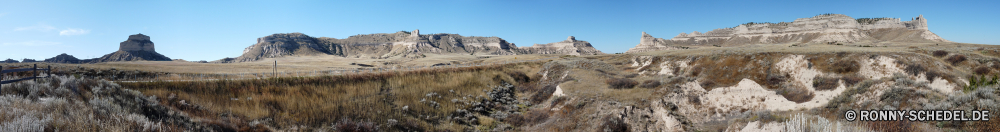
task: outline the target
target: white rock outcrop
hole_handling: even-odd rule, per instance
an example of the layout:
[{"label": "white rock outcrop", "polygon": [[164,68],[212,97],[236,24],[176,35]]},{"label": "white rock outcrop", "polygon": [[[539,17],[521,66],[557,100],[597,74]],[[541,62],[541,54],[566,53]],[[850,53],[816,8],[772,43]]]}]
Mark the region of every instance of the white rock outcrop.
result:
[{"label": "white rock outcrop", "polygon": [[799,18],[792,22],[768,23],[748,23],[729,28],[721,28],[703,33],[696,31],[689,34],[682,33],[670,39],[654,38],[644,32],[640,42],[635,48],[629,49],[629,53],[671,49],[666,47],[676,46],[699,45],[709,46],[713,45],[722,46],[749,44],[805,43],[813,43],[836,42],[844,43],[893,41],[902,42],[950,42],[929,31],[927,20],[921,15],[908,21],[902,21],[897,18],[866,18],[856,19],[842,14],[826,14],[807,18]]}]

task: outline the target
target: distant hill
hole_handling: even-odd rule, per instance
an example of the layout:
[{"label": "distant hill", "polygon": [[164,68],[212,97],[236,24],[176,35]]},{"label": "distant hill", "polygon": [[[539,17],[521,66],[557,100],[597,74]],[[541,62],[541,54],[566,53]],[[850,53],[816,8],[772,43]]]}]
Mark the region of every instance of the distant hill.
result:
[{"label": "distant hill", "polygon": [[908,21],[902,21],[898,18],[860,18],[856,19],[842,14],[824,14],[808,18],[799,18],[792,22],[768,23],[749,23],[741,24],[735,27],[717,29],[703,33],[695,31],[689,34],[682,33],[670,39],[658,38],[643,32],[640,42],[637,46],[627,51],[629,53],[660,50],[679,49],[683,46],[729,46],[749,44],[807,43],[850,43],[869,42],[873,43],[884,42],[950,42],[929,31],[926,19],[921,15]]}]

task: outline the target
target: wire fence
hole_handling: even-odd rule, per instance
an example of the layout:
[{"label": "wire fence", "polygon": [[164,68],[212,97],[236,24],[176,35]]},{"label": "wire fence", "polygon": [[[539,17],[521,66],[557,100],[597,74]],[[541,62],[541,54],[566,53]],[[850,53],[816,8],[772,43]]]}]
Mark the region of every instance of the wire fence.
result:
[{"label": "wire fence", "polygon": [[402,66],[380,67],[350,68],[332,68],[324,70],[300,71],[284,71],[262,72],[225,73],[176,73],[160,74],[144,75],[140,74],[99,76],[86,76],[82,78],[104,79],[117,82],[145,82],[168,81],[201,81],[224,80],[234,80],[257,79],[289,77],[303,77],[326,76],[352,74],[373,74],[387,72],[400,72],[432,69],[455,68],[471,67],[500,65],[516,63],[543,61],[558,58],[558,57],[545,58],[528,60],[505,61],[499,62],[473,63],[451,64],[427,66]]}]

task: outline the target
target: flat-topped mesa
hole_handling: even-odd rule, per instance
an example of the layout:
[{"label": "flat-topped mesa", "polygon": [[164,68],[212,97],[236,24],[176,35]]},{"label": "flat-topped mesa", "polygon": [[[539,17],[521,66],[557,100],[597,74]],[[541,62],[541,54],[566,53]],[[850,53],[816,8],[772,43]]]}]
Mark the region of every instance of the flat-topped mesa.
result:
[{"label": "flat-topped mesa", "polygon": [[[134,35],[130,35],[126,41],[120,43],[120,46],[119,50],[112,53],[107,54],[99,58],[83,60],[81,60],[81,63],[95,63],[102,62],[125,61],[170,61],[171,59],[163,55],[156,52],[152,41],[150,41],[150,37],[142,34],[136,34]],[[54,60],[66,60],[68,59],[59,59]]]},{"label": "flat-topped mesa", "polygon": [[854,18],[840,14],[825,14],[807,18],[799,18],[792,22],[766,23],[747,23],[729,28],[721,28],[702,33],[697,31],[690,33],[681,33],[671,39],[651,39],[649,35],[644,33],[642,41],[633,49],[648,51],[657,45],[678,46],[728,46],[750,44],[808,43],[817,43],[832,42],[845,43],[868,42],[950,42],[929,31],[926,18],[921,15],[908,21],[902,21],[898,18]]},{"label": "flat-topped mesa", "polygon": [[150,41],[150,37],[142,34],[140,33],[141,34],[130,35],[128,39],[125,41],[120,43],[120,51],[146,51],[155,52],[154,44]]}]

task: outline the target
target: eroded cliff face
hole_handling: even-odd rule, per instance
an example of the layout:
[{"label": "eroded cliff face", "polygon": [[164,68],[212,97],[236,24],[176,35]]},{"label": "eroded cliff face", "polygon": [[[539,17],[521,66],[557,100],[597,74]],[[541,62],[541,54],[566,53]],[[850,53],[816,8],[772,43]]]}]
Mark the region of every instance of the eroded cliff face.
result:
[{"label": "eroded cliff face", "polygon": [[713,45],[720,46],[729,46],[747,44],[807,43],[819,43],[832,42],[847,43],[870,42],[950,42],[929,31],[926,20],[922,15],[907,21],[902,21],[897,18],[866,18],[856,19],[842,14],[826,14],[808,18],[799,18],[792,22],[768,23],[749,23],[730,28],[722,28],[702,33],[695,31],[689,34],[683,33],[669,39],[655,38],[644,32],[639,45],[629,50],[629,53],[670,49],[663,47],[700,45],[709,46]]},{"label": "eroded cliff face", "polygon": [[525,54],[556,54],[579,55],[595,55],[604,54],[604,53],[594,48],[589,42],[576,40],[574,36],[569,36],[566,40],[558,42],[551,43],[545,44],[536,44],[532,46],[528,47],[522,47],[518,48],[520,53]]},{"label": "eroded cliff face", "polygon": [[103,56],[99,58],[89,59],[84,61],[88,63],[104,62],[123,61],[170,61],[171,59],[163,55],[156,52],[153,43],[150,39],[150,37],[142,34],[136,34],[134,35],[130,35],[126,41],[120,43],[120,49],[117,51]]},{"label": "eroded cliff face", "polygon": [[342,39],[324,37],[316,38],[299,33],[277,34],[259,38],[257,43],[245,49],[243,55],[234,59],[234,62],[256,61],[265,58],[272,58],[288,56],[333,55],[352,58],[363,58],[380,59],[400,56],[405,57],[412,57],[428,53],[432,54],[453,53],[476,55],[505,55],[528,54],[565,54],[582,55],[602,54],[585,41],[570,40],[534,47],[530,47],[523,50],[501,38],[494,37],[463,36],[456,34],[419,34],[419,29],[411,32],[402,32],[357,35]]}]

